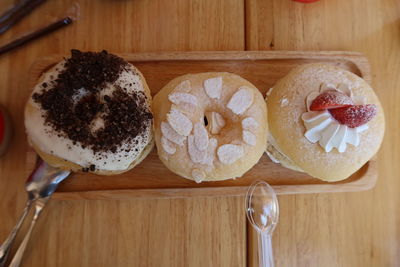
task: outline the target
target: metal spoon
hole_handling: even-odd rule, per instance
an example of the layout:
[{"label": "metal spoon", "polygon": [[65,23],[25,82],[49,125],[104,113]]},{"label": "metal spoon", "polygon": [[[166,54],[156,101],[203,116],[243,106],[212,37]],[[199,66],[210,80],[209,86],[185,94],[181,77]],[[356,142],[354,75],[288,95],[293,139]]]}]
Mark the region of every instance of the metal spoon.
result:
[{"label": "metal spoon", "polygon": [[276,194],[272,188],[268,183],[258,180],[251,185],[247,193],[245,201],[246,214],[249,221],[258,234],[258,243],[259,267],[273,267],[274,263],[272,251],[272,234],[278,221],[279,213],[279,208]]},{"label": "metal spoon", "polygon": [[70,171],[66,171],[50,166],[38,157],[36,167],[32,173],[28,178],[25,185],[25,188],[28,194],[28,199],[22,215],[21,216],[16,225],[0,248],[0,267],[5,266],[6,261],[17,233],[21,226],[33,203],[35,203],[35,213],[28,231],[23,241],[17,251],[12,261],[9,266],[19,266],[24,252],[35,224],[42,210],[56,189],[59,183],[69,176]]}]

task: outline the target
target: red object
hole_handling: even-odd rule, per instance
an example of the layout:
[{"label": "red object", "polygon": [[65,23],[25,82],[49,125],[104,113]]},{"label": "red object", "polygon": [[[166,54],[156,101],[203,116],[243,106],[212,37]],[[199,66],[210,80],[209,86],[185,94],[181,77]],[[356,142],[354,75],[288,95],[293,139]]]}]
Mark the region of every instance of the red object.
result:
[{"label": "red object", "polygon": [[320,0],[293,0],[293,1],[305,3],[310,3],[315,2]]},{"label": "red object", "polygon": [[354,105],[354,103],[350,97],[343,93],[339,91],[335,90],[330,90],[322,93],[316,97],[313,101],[310,106],[310,110],[313,111],[318,111],[347,107]]},{"label": "red object", "polygon": [[346,125],[351,128],[355,128],[364,124],[371,120],[377,113],[377,109],[376,105],[370,104],[365,105],[357,105],[353,106],[334,109],[329,110],[333,117],[342,124]]}]

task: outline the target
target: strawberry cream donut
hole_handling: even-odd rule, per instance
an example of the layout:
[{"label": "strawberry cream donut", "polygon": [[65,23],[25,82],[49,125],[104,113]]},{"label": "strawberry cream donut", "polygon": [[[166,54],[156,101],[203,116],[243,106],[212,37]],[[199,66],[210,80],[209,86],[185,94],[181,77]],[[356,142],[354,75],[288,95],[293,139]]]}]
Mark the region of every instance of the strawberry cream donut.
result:
[{"label": "strawberry cream donut", "polygon": [[274,162],[280,163],[285,167],[295,170],[305,172],[316,178],[327,181],[335,181],[342,180],[348,177],[359,169],[376,154],[382,142],[385,126],[384,113],[381,105],[373,90],[364,80],[352,73],[340,68],[324,64],[307,64],[294,69],[286,76],[277,82],[268,94],[267,101],[270,132],[268,139],[267,153]]},{"label": "strawberry cream donut", "polygon": [[257,88],[248,81],[235,74],[211,72],[209,73],[189,74],[178,77],[169,82],[154,98],[153,109],[156,145],[160,159],[170,170],[185,178],[193,180],[197,182],[222,180],[241,176],[258,162],[266,148],[267,124],[267,114],[265,101]]}]

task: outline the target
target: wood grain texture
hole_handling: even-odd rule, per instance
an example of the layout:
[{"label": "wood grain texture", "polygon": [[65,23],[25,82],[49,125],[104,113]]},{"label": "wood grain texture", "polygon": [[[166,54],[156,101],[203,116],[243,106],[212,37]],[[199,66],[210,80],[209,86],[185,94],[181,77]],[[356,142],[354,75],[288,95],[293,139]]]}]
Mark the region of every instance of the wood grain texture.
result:
[{"label": "wood grain texture", "polygon": [[[62,183],[54,197],[60,199],[79,199],[80,197],[94,199],[109,197],[114,199],[130,197],[181,197],[204,196],[244,196],[248,187],[256,180],[261,179],[266,181],[274,187],[278,194],[292,194],[330,192],[361,191],[373,188],[377,177],[377,163],[375,159],[369,162],[349,178],[339,182],[329,183],[311,177],[304,173],[292,171],[272,162],[266,155],[262,156],[259,162],[240,179],[211,182],[203,182],[199,184],[193,181],[181,178],[168,170],[159,159],[155,148],[141,164],[130,171],[116,176],[107,177],[84,173],[76,173]],[[311,62],[317,62],[338,66],[359,75],[367,81],[371,80],[370,68],[367,59],[359,53],[349,52],[333,52],[270,51],[256,52],[236,51],[228,52],[189,52],[145,53],[126,54],[121,56],[139,68],[145,77],[153,96],[172,79],[182,74],[212,71],[224,71],[236,73],[253,83],[261,92],[265,96],[267,92],[279,79],[283,77],[294,67]],[[35,62],[31,69],[29,80],[32,88],[43,73],[59,62],[62,56],[56,55]],[[35,154],[30,148],[28,152],[27,169],[33,169]]]},{"label": "wood grain texture", "polygon": [[[35,60],[51,54],[68,54],[70,49],[95,50],[107,49],[111,52],[128,53],[141,51],[196,50],[244,50],[244,4],[242,0],[196,0],[192,1],[178,0],[146,0],[122,1],[102,0],[96,1],[86,0],[48,1],[2,36],[0,42],[14,38],[24,32],[29,31],[65,15],[67,9],[77,2],[80,7],[81,18],[70,26],[0,57],[0,103],[10,111],[14,128],[14,134],[10,149],[0,160],[0,241],[4,239],[14,225],[22,210],[26,197],[23,188],[25,180],[24,159],[26,144],[23,123],[23,108],[29,93],[27,77],[30,67]],[[23,266],[201,266],[244,266],[246,261],[246,232],[242,198],[195,198],[175,200],[156,200],[152,199],[111,201],[52,201],[37,226],[23,262]],[[10,5],[14,0],[0,1],[0,8]]]},{"label": "wood grain texture", "polygon": [[[71,47],[87,50],[107,49],[113,52],[130,53],[140,51],[221,50],[241,50],[245,48],[255,50],[339,50],[360,51],[367,55],[372,65],[373,85],[384,105],[388,122],[384,143],[379,155],[380,177],[374,190],[360,193],[317,194],[302,196],[280,196],[281,217],[274,238],[275,257],[279,266],[398,266],[400,262],[400,181],[398,177],[400,170],[399,106],[400,94],[400,5],[399,0],[324,0],[306,5],[286,0],[213,1],[209,0],[177,1],[147,0],[122,0],[49,1],[0,38],[2,42],[65,14],[66,9],[77,1],[81,7],[81,19],[71,26],[0,58],[0,102],[10,110],[14,124],[14,135],[10,150],[0,161],[0,241],[8,234],[21,210],[26,198],[22,189],[24,182],[24,155],[26,147],[23,125],[23,106],[27,97],[25,76],[34,60],[50,54],[67,54]],[[245,218],[239,213],[242,208],[242,198],[196,198],[184,200],[86,201],[55,201],[51,203],[33,235],[37,242],[30,245],[23,266],[242,266],[246,265],[244,226]],[[225,223],[229,220],[237,221],[224,228],[213,228],[214,224]],[[2,0],[0,9],[10,4],[13,0]],[[243,19],[246,10],[246,26]]]},{"label": "wood grain texture", "polygon": [[[276,263],[279,266],[400,266],[400,167],[398,163],[400,159],[400,105],[400,74],[400,2],[396,0],[373,1],[353,0],[320,1],[310,4],[303,4],[291,1],[269,0],[246,0],[246,48],[252,50],[279,50],[283,49],[322,50],[346,50],[363,52],[368,58],[371,64],[373,76],[372,84],[383,104],[387,122],[387,127],[383,145],[379,153],[379,178],[374,190],[360,193],[349,193],[279,196],[281,213],[280,220],[273,239]],[[250,247],[249,266],[257,266],[256,253],[256,239],[253,231],[249,227]]]}]

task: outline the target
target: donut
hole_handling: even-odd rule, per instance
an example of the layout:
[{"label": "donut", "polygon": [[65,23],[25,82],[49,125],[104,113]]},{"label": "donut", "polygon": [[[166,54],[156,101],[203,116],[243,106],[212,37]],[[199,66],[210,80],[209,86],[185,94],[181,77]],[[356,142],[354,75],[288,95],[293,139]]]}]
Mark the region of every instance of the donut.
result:
[{"label": "donut", "polygon": [[156,145],[159,157],[168,169],[181,176],[199,183],[203,181],[214,181],[240,177],[258,162],[266,149],[267,123],[266,105],[261,93],[253,84],[239,76],[231,73],[219,72],[207,72],[209,73],[188,74],[175,78],[160,90],[154,98],[153,110],[154,118],[154,132]]},{"label": "donut", "polygon": [[150,91],[143,76],[138,69],[121,58],[104,51],[100,52],[82,52],[78,50],[72,50],[70,58],[63,60],[41,75],[28,100],[25,107],[25,126],[29,142],[36,152],[48,163],[56,167],[77,172],[90,172],[102,175],[112,175],[127,171],[141,162],[152,149],[154,145],[152,130],[151,98]]},{"label": "donut", "polygon": [[353,73],[332,65],[318,64],[308,64],[296,67],[274,85],[267,95],[268,116],[270,131],[268,139],[267,153],[271,160],[293,170],[305,172],[314,177],[329,182],[346,179],[359,169],[376,154],[383,140],[385,126],[384,111],[377,96],[367,82]]}]

